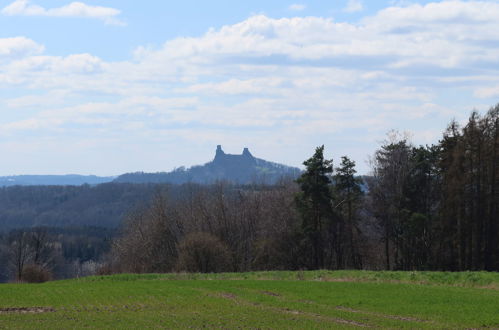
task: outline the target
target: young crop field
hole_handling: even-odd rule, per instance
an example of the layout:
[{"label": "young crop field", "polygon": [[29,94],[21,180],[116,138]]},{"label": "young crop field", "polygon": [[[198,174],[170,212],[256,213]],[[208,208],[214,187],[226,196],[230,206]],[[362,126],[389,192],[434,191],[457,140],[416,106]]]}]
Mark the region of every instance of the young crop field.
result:
[{"label": "young crop field", "polygon": [[229,274],[176,274],[120,275],[105,277],[94,277],[37,284],[0,284],[0,328],[13,329],[124,328],[337,328],[377,327],[390,328],[499,328],[499,274],[489,273],[384,272],[341,271],[336,272],[319,271],[315,272],[268,272]]}]

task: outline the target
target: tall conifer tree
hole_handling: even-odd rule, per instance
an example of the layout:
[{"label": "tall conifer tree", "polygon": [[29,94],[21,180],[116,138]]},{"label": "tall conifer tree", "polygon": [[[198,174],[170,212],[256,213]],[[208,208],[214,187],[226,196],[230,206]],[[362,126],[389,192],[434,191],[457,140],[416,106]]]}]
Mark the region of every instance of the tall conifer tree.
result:
[{"label": "tall conifer tree", "polygon": [[306,167],[305,172],[296,180],[301,189],[296,198],[298,209],[302,217],[302,229],[311,249],[311,268],[316,269],[324,268],[325,264],[324,249],[324,233],[326,225],[329,225],[333,218],[333,209],[331,204],[330,177],[333,171],[332,160],[328,160],[324,158],[324,146],[316,148],[314,155],[303,163]]}]

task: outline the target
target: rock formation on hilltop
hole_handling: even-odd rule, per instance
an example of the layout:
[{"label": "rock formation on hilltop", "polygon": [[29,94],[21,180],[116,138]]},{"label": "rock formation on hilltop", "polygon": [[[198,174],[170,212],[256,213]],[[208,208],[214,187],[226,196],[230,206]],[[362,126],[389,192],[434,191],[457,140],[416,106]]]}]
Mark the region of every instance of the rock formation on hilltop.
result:
[{"label": "rock formation on hilltop", "polygon": [[241,155],[227,154],[222,150],[222,146],[218,144],[213,161],[207,163],[199,166],[194,166],[188,169],[180,168],[170,172],[150,173],[143,173],[141,172],[124,174],[118,177],[114,182],[147,183],[167,183],[180,184],[190,182],[204,184],[208,184],[223,180],[239,184],[260,183],[273,184],[281,178],[286,177],[296,178],[300,173],[300,169],[268,161],[254,157],[250,152],[248,148],[245,147]]}]

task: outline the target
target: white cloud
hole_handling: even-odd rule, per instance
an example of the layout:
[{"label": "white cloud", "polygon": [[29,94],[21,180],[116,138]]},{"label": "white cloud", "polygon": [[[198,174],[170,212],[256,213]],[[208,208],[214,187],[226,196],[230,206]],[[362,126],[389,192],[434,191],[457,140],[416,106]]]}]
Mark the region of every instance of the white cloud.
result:
[{"label": "white cloud", "polygon": [[346,7],[345,6],[344,11],[349,13],[358,12],[364,10],[364,6],[361,0],[348,0]]},{"label": "white cloud", "polygon": [[[481,42],[499,41],[499,35],[493,32],[499,27],[494,19],[481,24],[472,25],[465,21],[456,20],[451,23],[439,19],[437,13],[434,21],[429,21],[426,15],[421,15],[429,9],[417,6],[393,11],[383,11],[375,16],[367,18],[359,24],[336,22],[328,18],[304,17],[272,19],[262,15],[252,17],[240,23],[223,27],[218,30],[211,30],[200,38],[179,38],[167,42],[162,50],[151,52],[151,56],[168,58],[185,59],[205,62],[222,57],[233,57],[249,59],[273,56],[284,56],[291,60],[317,60],[356,56],[364,59],[362,63],[369,63],[368,57],[384,57],[395,68],[419,65],[433,65],[454,68],[476,61],[496,61],[499,55],[499,49],[495,47],[480,46]],[[488,17],[499,15],[499,4],[487,4],[486,9],[491,13]],[[432,6],[436,11],[447,12],[447,4],[443,3],[441,7]],[[413,17],[412,21],[408,19],[401,20],[400,17]],[[142,56],[149,56],[146,51]]]},{"label": "white cloud", "polygon": [[284,83],[283,79],[279,77],[265,77],[263,78],[250,79],[244,80],[236,79],[232,79],[218,83],[214,83],[194,84],[184,89],[179,89],[178,92],[216,94],[228,95],[247,94],[265,94],[271,92],[275,92],[276,87],[278,88],[280,84]]},{"label": "white cloud", "polygon": [[28,55],[38,54],[44,52],[44,46],[39,44],[32,40],[25,37],[14,37],[12,38],[0,38],[0,57],[9,57],[13,58],[24,57]]},{"label": "white cloud", "polygon": [[62,17],[74,17],[93,18],[103,20],[106,24],[119,25],[123,25],[125,24],[116,17],[120,14],[120,10],[113,8],[97,6],[91,6],[81,2],[75,2],[56,8],[47,9],[35,4],[31,4],[29,0],[16,0],[2,9],[2,14],[10,16],[39,16]]},{"label": "white cloud", "polygon": [[[465,1],[447,0],[449,1],[434,2],[423,5],[419,4],[397,7],[391,7],[381,10],[374,16],[369,18],[367,21],[381,23],[387,28],[398,27],[409,27],[418,28],[417,24],[427,23],[434,24],[446,24],[452,29],[453,26],[469,26],[478,23],[493,23],[496,17],[499,6],[497,1],[492,2],[488,1]],[[419,28],[424,31],[425,26],[420,25]],[[482,25],[477,28],[483,28]]]},{"label": "white cloud", "polygon": [[306,9],[306,5],[302,4],[293,4],[289,6],[289,10],[296,11],[301,11],[305,9]]},{"label": "white cloud", "polygon": [[39,95],[35,94],[31,95],[26,95],[19,97],[8,99],[4,101],[8,108],[13,108],[40,107],[53,106],[57,105],[58,106],[62,105],[66,102],[66,98],[68,94],[66,90],[52,90],[47,93]]}]

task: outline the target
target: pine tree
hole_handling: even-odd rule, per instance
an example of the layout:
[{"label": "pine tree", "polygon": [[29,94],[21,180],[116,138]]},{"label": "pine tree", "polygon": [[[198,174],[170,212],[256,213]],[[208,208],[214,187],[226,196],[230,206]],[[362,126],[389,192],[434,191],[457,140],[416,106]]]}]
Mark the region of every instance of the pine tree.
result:
[{"label": "pine tree", "polygon": [[325,232],[326,226],[332,222],[333,216],[333,209],[331,203],[330,181],[330,176],[333,171],[332,160],[328,160],[324,158],[324,146],[317,147],[314,155],[303,163],[306,167],[305,172],[296,180],[302,190],[296,196],[297,206],[302,218],[302,229],[307,242],[311,249],[311,258],[310,267],[314,269],[319,269],[324,268],[325,263],[324,250]]},{"label": "pine tree", "polygon": [[340,269],[344,266],[356,268],[361,268],[362,264],[356,239],[359,233],[356,224],[356,211],[360,200],[363,193],[361,187],[362,180],[355,176],[356,172],[355,167],[355,162],[351,160],[346,156],[343,156],[340,166],[335,169],[336,173],[334,176],[334,190],[336,202],[336,207],[341,216],[338,222],[338,228],[337,230],[339,239],[336,244],[337,247],[338,265]]},{"label": "pine tree", "polygon": [[436,146],[421,146],[412,148],[409,155],[409,170],[403,191],[404,197],[402,201],[403,215],[399,225],[400,231],[400,245],[401,253],[400,268],[407,270],[420,269],[426,269],[430,266],[431,256],[431,251],[433,240],[433,224],[437,215],[436,211],[439,201],[439,174],[438,170],[439,148]]}]

